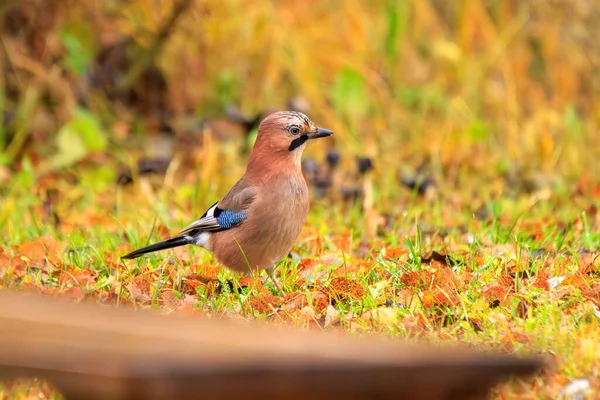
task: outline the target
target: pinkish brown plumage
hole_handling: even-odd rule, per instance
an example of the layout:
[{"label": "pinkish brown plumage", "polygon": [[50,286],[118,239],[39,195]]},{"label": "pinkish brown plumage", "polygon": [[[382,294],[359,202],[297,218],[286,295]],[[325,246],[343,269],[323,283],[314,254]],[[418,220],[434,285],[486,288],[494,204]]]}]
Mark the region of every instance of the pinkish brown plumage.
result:
[{"label": "pinkish brown plumage", "polygon": [[309,198],[308,189],[301,171],[301,157],[308,140],[332,135],[331,131],[317,127],[303,113],[286,111],[270,114],[260,125],[254,147],[250,155],[245,175],[237,182],[225,197],[215,204],[199,219],[184,229],[175,237],[132,252],[123,257],[127,259],[138,257],[146,253],[188,244],[199,245],[213,252],[218,261],[230,269],[245,272],[256,269],[271,268],[288,254],[303,227],[309,210]]}]

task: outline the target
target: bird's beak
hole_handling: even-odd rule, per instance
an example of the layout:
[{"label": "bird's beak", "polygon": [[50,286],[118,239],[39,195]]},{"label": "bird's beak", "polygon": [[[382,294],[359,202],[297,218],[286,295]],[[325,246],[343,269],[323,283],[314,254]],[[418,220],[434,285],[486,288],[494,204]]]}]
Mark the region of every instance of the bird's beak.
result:
[{"label": "bird's beak", "polygon": [[326,137],[333,135],[333,131],[323,128],[317,127],[316,131],[307,133],[306,136],[310,139],[314,139]]}]

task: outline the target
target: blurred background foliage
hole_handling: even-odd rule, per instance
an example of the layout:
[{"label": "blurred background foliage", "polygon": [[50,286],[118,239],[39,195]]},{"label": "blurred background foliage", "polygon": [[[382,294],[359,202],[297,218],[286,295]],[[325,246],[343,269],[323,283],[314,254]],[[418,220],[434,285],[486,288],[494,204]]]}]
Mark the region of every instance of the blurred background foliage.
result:
[{"label": "blurred background foliage", "polygon": [[[200,187],[180,194],[188,197],[230,185],[240,174],[258,122],[267,111],[290,108],[305,111],[319,124],[337,132],[330,146],[341,154],[342,165],[349,165],[355,155],[372,158],[376,200],[382,208],[389,208],[398,196],[401,184],[422,191],[414,181],[420,177],[448,194],[458,188],[496,187],[495,192],[594,190],[600,178],[600,95],[600,7],[598,2],[583,0],[410,0],[395,1],[265,0],[258,1],[154,0],[5,0],[0,7],[0,108],[3,120],[0,126],[0,183],[6,189],[22,170],[33,170],[38,189],[45,186],[60,191],[63,183],[56,183],[56,174],[86,181],[95,191],[112,190],[111,182],[127,183],[146,170],[167,172],[162,184],[200,183]],[[308,149],[313,156],[324,160],[327,144]],[[201,208],[208,203],[203,194],[193,200]]]}]

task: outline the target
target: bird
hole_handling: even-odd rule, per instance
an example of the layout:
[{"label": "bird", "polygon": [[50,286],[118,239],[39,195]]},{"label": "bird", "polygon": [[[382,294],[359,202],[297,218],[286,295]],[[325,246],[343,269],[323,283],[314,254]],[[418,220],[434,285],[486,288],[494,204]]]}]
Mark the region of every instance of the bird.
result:
[{"label": "bird", "polygon": [[305,223],[309,210],[310,201],[308,188],[301,167],[302,154],[310,140],[332,136],[333,131],[317,126],[304,114],[296,111],[279,111],[268,115],[260,124],[254,145],[250,153],[245,173],[222,199],[216,202],[198,219],[183,229],[173,237],[133,251],[120,258],[133,259],[149,253],[186,245],[196,245],[210,251],[220,263],[231,270],[248,273],[257,270],[267,270],[278,290],[283,294],[281,287],[272,273],[277,263],[289,254]]}]

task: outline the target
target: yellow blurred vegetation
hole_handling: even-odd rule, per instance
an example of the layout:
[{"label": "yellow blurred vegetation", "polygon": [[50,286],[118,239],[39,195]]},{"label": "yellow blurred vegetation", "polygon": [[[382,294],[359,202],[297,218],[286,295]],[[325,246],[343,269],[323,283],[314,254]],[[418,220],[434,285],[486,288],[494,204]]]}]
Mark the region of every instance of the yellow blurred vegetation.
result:
[{"label": "yellow blurred vegetation", "polygon": [[[311,117],[338,132],[336,143],[343,148],[377,157],[379,166],[393,167],[400,159],[415,163],[428,158],[441,172],[480,171],[486,166],[553,171],[574,177],[586,171],[599,177],[600,143],[597,139],[600,116],[600,43],[598,39],[599,3],[581,0],[474,1],[416,0],[394,1],[255,1],[235,0],[215,1],[189,0],[156,58],[168,83],[168,101],[175,119],[191,112],[202,113],[222,110],[226,102],[236,104],[245,112],[259,112],[271,106],[282,108],[288,98],[299,94],[308,100]],[[33,115],[42,85],[46,85],[59,104],[49,126],[57,128],[69,120],[77,100],[64,81],[73,79],[72,72],[64,72],[67,53],[61,33],[68,32],[93,54],[124,37],[130,37],[145,50],[151,48],[162,25],[168,18],[177,2],[156,0],[109,1],[62,1],[25,0],[8,2],[3,11],[18,6],[35,29],[29,47],[23,37],[4,37],[4,56],[9,55],[11,63],[3,63],[3,77],[10,76],[6,69],[15,69],[21,89],[19,115]]]}]

